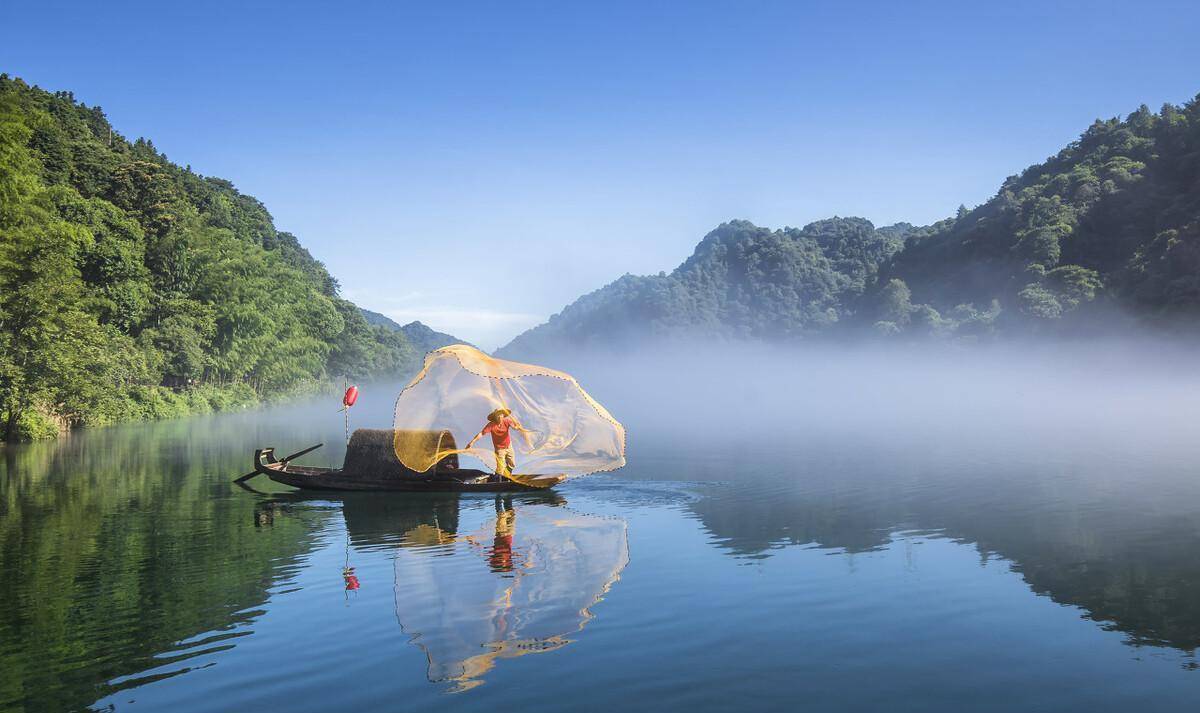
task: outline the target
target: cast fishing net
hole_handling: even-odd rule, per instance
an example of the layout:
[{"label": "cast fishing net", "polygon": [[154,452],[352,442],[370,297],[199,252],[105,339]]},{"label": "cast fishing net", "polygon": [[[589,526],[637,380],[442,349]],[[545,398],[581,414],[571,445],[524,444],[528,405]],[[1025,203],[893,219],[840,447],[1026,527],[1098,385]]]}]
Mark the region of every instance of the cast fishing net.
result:
[{"label": "cast fishing net", "polygon": [[488,414],[498,409],[509,409],[513,420],[527,431],[509,430],[516,463],[511,480],[535,484],[522,477],[534,474],[574,476],[616,469],[624,465],[624,428],[568,374],[548,368],[498,359],[467,345],[452,345],[432,351],[425,358],[424,367],[398,397],[395,410],[394,446],[397,458],[408,468],[423,473],[448,456],[456,454],[473,456],[491,470],[495,463],[492,439],[485,434],[469,450],[458,446],[467,444],[487,423]]}]

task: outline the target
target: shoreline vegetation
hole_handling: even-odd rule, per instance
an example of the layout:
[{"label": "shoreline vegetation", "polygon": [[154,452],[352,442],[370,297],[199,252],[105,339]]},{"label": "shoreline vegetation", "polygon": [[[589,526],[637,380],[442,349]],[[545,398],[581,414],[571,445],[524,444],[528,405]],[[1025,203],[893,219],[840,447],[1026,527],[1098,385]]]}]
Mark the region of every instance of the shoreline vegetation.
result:
[{"label": "shoreline vegetation", "polygon": [[338,281],[289,233],[277,230],[265,206],[230,183],[172,163],[147,139],[128,140],[112,127],[100,107],[87,107],[67,92],[50,92],[0,74],[0,443],[51,438],[70,428],[238,409],[316,390],[324,384],[400,377],[416,369],[425,349],[420,336],[440,335],[418,324],[371,323],[359,307],[340,297]]}]

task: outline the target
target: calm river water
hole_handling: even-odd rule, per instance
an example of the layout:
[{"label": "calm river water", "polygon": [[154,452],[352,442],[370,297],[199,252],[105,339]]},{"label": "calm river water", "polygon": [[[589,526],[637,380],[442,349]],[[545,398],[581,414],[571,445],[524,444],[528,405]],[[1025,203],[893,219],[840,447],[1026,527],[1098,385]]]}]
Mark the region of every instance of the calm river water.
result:
[{"label": "calm river water", "polygon": [[[232,486],[258,444],[288,452],[325,440],[308,464],[340,463],[344,435],[334,404],[321,404],[80,432],[60,443],[0,448],[0,708],[7,711],[108,710],[120,711],[547,710],[1190,710],[1200,699],[1200,448],[1191,425],[1051,427],[1020,422],[863,425],[841,418],[802,431],[721,438],[716,424],[676,437],[630,425],[629,466],[615,473],[570,481],[551,494],[510,498],[400,495],[300,496],[258,478],[259,495]],[[387,426],[392,391],[367,389],[354,416],[358,425]]]}]

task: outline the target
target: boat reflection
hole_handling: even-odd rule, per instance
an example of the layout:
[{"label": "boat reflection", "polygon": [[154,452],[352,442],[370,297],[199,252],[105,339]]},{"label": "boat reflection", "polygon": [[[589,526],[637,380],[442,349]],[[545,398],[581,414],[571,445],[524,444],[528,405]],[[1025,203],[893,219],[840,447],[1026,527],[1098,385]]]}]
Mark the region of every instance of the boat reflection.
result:
[{"label": "boat reflection", "polygon": [[[402,629],[427,656],[429,681],[451,683],[455,692],[483,684],[485,675],[501,660],[560,649],[593,618],[590,610],[618,579],[628,561],[627,524],[624,520],[579,513],[565,507],[561,497],[550,501],[496,498],[493,517],[473,532],[459,533],[457,511],[451,517],[443,502],[424,517],[408,518],[395,555],[395,612]],[[347,522],[351,523],[351,508],[347,506]]]}]

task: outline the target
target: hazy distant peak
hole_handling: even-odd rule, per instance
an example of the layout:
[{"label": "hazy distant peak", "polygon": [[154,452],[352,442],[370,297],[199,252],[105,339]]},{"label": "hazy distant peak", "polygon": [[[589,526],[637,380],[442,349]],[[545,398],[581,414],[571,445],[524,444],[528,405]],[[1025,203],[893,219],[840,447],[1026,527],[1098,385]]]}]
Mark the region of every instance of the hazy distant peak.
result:
[{"label": "hazy distant peak", "polygon": [[380,313],[360,308],[364,317],[369,323],[402,333],[413,346],[419,355],[450,344],[468,344],[470,343],[452,335],[436,331],[418,320],[402,325]]}]

